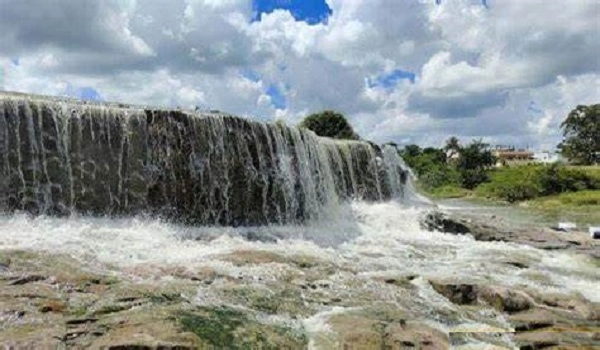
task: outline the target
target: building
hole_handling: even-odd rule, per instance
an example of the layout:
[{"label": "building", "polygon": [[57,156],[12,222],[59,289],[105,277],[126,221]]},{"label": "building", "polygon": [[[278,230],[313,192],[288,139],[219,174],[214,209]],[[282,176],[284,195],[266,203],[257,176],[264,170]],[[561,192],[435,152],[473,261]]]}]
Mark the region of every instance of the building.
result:
[{"label": "building", "polygon": [[542,163],[549,164],[559,162],[563,160],[562,156],[558,153],[557,152],[545,151],[542,151],[534,153],[534,159],[536,163]]},{"label": "building", "polygon": [[534,162],[534,153],[529,150],[525,149],[518,149],[513,146],[508,146],[496,145],[492,150],[492,154],[496,157],[497,161],[496,166],[501,166],[522,164],[526,164]]}]

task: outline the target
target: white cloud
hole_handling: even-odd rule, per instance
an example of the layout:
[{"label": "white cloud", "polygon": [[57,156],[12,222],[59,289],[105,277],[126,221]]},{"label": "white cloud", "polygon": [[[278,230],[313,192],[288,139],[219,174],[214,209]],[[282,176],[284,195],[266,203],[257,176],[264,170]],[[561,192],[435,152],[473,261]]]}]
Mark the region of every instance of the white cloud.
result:
[{"label": "white cloud", "polygon": [[[598,59],[600,28],[597,23],[600,2],[584,0],[563,1],[519,0],[488,1],[489,8],[482,7],[479,0],[448,0],[437,6],[434,0],[404,1],[372,0],[326,0],[333,11],[327,23],[312,25],[296,20],[288,11],[278,10],[263,15],[260,22],[252,22],[252,2],[245,0],[113,0],[102,2],[87,0],[28,1],[0,0],[0,46],[1,88],[47,94],[63,94],[68,86],[94,87],[105,99],[144,104],[189,107],[198,105],[267,120],[278,118],[294,123],[308,113],[327,108],[340,110],[349,116],[359,133],[376,141],[440,143],[452,134],[465,138],[482,137],[491,142],[529,144],[547,147],[560,138],[559,124],[569,110],[579,103],[593,103],[600,101],[600,63]],[[397,69],[417,73],[415,85],[403,79],[395,88],[369,87],[365,80]],[[286,109],[276,109],[266,90],[276,84],[286,100]],[[526,109],[533,100],[541,113],[532,113]],[[243,77],[243,71],[251,71],[259,79]]]}]

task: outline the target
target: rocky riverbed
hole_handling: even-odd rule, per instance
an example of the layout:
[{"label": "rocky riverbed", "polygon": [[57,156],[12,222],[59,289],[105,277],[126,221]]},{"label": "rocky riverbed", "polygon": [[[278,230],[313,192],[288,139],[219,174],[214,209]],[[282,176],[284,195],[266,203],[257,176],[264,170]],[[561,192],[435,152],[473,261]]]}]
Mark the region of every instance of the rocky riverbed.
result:
[{"label": "rocky riverbed", "polygon": [[[422,229],[428,211],[390,203],[376,204],[355,203],[345,218],[328,225],[247,229],[182,227],[148,219],[56,218],[19,216],[0,218],[0,344],[13,348],[182,349],[210,348],[243,349],[542,349],[596,349],[600,344],[600,295],[597,289],[600,245],[583,234],[554,232],[550,229],[517,226],[502,218],[451,211],[445,218],[469,231],[455,234]],[[317,238],[329,234],[325,243]]]}]

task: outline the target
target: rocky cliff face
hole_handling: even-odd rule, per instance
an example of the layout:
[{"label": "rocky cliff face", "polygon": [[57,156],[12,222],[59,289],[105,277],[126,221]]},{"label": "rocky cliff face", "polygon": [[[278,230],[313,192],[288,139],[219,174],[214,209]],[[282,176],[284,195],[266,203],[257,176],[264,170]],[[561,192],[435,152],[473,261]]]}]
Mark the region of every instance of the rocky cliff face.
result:
[{"label": "rocky cliff face", "polygon": [[318,137],[311,132],[281,125],[260,123],[233,116],[217,114],[200,114],[178,110],[151,109],[113,104],[100,104],[11,93],[0,93],[0,211],[24,210],[36,214],[67,215],[75,212],[96,215],[129,215],[145,213],[194,224],[253,225],[272,223],[294,223],[321,218],[328,209],[347,199],[383,200],[402,196],[407,174],[395,152],[384,152],[375,145],[358,141],[335,141]]}]

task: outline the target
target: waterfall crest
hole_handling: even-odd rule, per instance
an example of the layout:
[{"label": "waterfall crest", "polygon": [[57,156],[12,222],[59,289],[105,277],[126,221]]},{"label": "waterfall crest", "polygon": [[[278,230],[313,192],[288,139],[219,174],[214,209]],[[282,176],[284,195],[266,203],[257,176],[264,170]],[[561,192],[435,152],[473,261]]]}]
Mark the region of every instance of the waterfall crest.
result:
[{"label": "waterfall crest", "polygon": [[327,209],[349,199],[377,201],[403,197],[408,173],[397,153],[363,141],[339,141],[319,137],[309,131],[283,125],[257,122],[229,115],[213,113],[200,113],[103,103],[94,103],[14,93],[0,92],[0,212],[23,210],[34,214],[67,215],[74,213],[98,215],[132,215],[146,213],[192,224],[213,225],[249,225],[301,223],[306,220],[323,219]]}]

